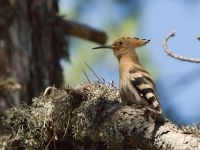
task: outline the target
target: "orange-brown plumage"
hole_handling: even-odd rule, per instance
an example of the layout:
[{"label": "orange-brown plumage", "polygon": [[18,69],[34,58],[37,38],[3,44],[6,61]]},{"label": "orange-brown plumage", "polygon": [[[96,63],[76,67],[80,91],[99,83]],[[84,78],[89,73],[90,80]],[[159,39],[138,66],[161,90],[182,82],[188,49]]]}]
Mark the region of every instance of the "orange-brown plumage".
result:
[{"label": "orange-brown plumage", "polygon": [[121,98],[123,103],[129,105],[136,104],[147,107],[154,113],[159,120],[164,118],[163,117],[162,110],[161,110],[159,102],[156,95],[155,85],[151,76],[150,75],[144,68],[140,63],[137,55],[135,49],[142,46],[146,45],[151,40],[142,39],[138,38],[124,37],[114,41],[112,45],[104,46],[100,46],[93,49],[102,48],[109,48],[113,49],[114,54],[117,58],[119,62],[120,82],[120,92]]}]

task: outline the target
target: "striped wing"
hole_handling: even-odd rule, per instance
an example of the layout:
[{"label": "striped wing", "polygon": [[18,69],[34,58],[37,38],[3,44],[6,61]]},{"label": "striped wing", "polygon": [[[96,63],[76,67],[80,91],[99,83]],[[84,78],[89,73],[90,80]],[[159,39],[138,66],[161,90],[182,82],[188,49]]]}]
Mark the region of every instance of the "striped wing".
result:
[{"label": "striped wing", "polygon": [[152,80],[150,75],[146,72],[145,73],[141,72],[141,70],[134,69],[130,69],[129,74],[130,72],[130,77],[131,85],[136,88],[138,93],[146,100],[150,107],[156,110],[160,111],[160,106],[159,101],[156,96],[155,91],[155,86],[153,80]]}]

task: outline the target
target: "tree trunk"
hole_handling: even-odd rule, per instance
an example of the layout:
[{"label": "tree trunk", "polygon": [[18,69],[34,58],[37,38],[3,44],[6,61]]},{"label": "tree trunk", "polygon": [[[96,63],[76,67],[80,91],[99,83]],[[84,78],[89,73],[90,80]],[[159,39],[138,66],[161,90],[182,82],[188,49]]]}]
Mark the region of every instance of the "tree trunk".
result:
[{"label": "tree trunk", "polygon": [[21,100],[30,105],[32,97],[37,95],[47,86],[55,84],[58,88],[60,86],[63,80],[62,71],[60,64],[60,59],[64,57],[68,59],[67,42],[64,38],[64,34],[61,30],[57,23],[58,18],[58,0],[0,0],[0,7],[1,5],[0,14],[0,54],[3,55],[6,63],[6,70],[2,70],[1,76],[1,80],[4,80],[9,77],[10,78],[17,83],[21,84],[21,90],[17,92],[7,92],[4,96],[9,105],[17,105],[20,99]]}]

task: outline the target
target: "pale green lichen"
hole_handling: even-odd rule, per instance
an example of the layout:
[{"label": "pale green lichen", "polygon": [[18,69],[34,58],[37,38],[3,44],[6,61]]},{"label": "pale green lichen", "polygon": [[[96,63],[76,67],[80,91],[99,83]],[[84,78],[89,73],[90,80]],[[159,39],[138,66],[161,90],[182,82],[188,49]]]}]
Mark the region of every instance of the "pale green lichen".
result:
[{"label": "pale green lichen", "polygon": [[87,101],[84,101],[78,109],[78,117],[73,125],[73,132],[74,136],[80,140],[84,140],[84,138],[89,137],[95,141],[106,141],[108,142],[112,140],[112,141],[116,140],[113,138],[120,138],[116,141],[120,141],[122,140],[119,132],[115,130],[115,122],[109,121],[111,122],[105,122],[105,123],[98,120],[100,114],[97,114],[102,110],[98,110],[99,105],[101,103],[105,102],[105,100],[118,101],[120,100],[119,93],[119,91],[113,86],[112,85],[108,86],[104,84],[94,83],[96,84],[91,85],[87,88],[89,92],[88,93],[88,97]]},{"label": "pale green lichen", "polygon": [[[8,112],[4,118],[4,126],[9,129],[10,133],[9,139],[6,146],[7,149],[43,149],[49,146],[48,144],[54,141],[60,141],[64,140],[66,136],[71,137],[73,140],[84,141],[88,139],[89,136],[92,141],[109,141],[115,137],[118,139],[115,141],[120,141],[122,137],[118,131],[114,128],[116,127],[115,122],[111,121],[108,123],[99,122],[98,117],[100,111],[99,104],[103,103],[107,100],[114,101],[119,101],[120,99],[119,92],[116,87],[110,84],[107,85],[103,83],[95,82],[91,84],[85,83],[80,85],[72,89],[68,87],[60,90],[54,88],[50,95],[41,96],[33,99],[33,104],[30,106],[24,106],[21,108],[13,108]],[[101,124],[99,127],[99,123]]]},{"label": "pale green lichen", "polygon": [[33,99],[33,105],[31,106],[23,106],[23,108],[13,108],[7,113],[5,118],[4,119],[4,126],[7,128],[11,131],[10,139],[8,143],[8,149],[14,148],[13,149],[21,147],[21,148],[28,149],[39,149],[45,146],[53,135],[53,133],[57,133],[61,130],[66,127],[66,122],[62,120],[67,120],[68,118],[67,113],[69,113],[70,107],[67,100],[69,99],[69,97],[66,91],[62,90],[56,90],[58,91],[54,91],[51,95],[43,96],[38,97]]}]

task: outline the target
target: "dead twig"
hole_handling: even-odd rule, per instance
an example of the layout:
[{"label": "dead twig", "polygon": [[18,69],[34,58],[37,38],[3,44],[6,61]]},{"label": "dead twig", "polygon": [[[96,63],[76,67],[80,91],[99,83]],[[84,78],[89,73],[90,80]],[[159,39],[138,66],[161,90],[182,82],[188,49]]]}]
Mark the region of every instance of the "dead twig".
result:
[{"label": "dead twig", "polygon": [[54,132],[51,138],[46,146],[44,150],[48,150],[49,145],[50,145],[53,140],[55,136],[55,134]]},{"label": "dead twig", "polygon": [[98,80],[99,81],[103,83],[105,83],[104,79],[103,81],[102,81],[95,71],[85,62],[85,64],[89,69],[96,77]]},{"label": "dead twig", "polygon": [[70,112],[69,110],[68,115],[67,126],[66,126],[63,137],[65,137],[67,133],[69,126],[71,117]]},{"label": "dead twig", "polygon": [[91,81],[90,81],[88,76],[84,69],[82,69],[82,71],[86,77],[89,83],[91,84]]},{"label": "dead twig", "polygon": [[[200,63],[200,59],[193,58],[185,57],[184,56],[175,54],[174,52],[169,49],[167,43],[170,38],[175,36],[175,32],[171,32],[168,36],[166,36],[163,42],[163,48],[166,53],[172,57],[179,60],[184,61],[195,63]],[[200,40],[200,38],[198,35],[197,39]]]},{"label": "dead twig", "polygon": [[43,96],[49,95],[53,92],[52,91],[56,89],[55,84],[52,86],[50,86],[46,88],[43,94]]}]

